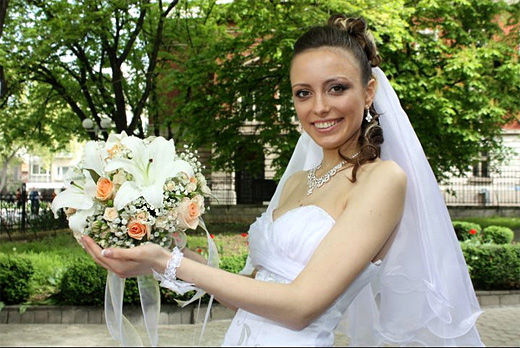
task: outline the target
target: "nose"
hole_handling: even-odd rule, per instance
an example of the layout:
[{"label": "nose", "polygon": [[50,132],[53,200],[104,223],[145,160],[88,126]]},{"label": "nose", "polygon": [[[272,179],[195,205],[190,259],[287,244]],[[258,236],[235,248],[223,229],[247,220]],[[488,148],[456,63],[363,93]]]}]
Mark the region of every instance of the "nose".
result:
[{"label": "nose", "polygon": [[316,95],[314,99],[313,110],[315,114],[319,116],[323,116],[327,114],[330,110],[330,105],[329,105],[325,96],[319,94],[317,95]]}]

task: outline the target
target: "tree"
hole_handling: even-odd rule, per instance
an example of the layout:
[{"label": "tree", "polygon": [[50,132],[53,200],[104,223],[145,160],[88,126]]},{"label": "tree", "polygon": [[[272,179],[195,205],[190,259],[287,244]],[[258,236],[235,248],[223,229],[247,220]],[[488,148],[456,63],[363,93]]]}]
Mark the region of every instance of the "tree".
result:
[{"label": "tree", "polygon": [[27,81],[34,81],[47,86],[54,97],[64,101],[80,121],[90,118],[100,128],[102,118],[107,117],[113,121],[116,131],[145,137],[146,115],[150,93],[154,87],[158,55],[165,20],[178,1],[152,1],[148,0],[110,1],[93,0],[82,2],[71,2],[63,0],[12,0],[2,40],[0,64],[4,66],[8,77],[15,71]]},{"label": "tree", "polygon": [[15,159],[24,153],[37,150],[58,151],[65,148],[72,138],[83,133],[81,126],[61,99],[57,98],[48,85],[35,82],[27,82],[21,83],[17,80],[10,80],[9,94],[3,98],[0,104],[0,110],[2,114],[0,118],[0,158],[0,193],[6,186],[8,169]]},{"label": "tree", "polygon": [[437,178],[441,181],[448,172],[457,175],[464,174],[470,165],[484,153],[492,154],[499,160],[503,154],[500,137],[501,126],[519,116],[518,97],[520,90],[520,67],[518,59],[520,4],[509,4],[504,1],[484,0],[432,1],[407,1],[406,6],[416,10],[408,20],[412,40],[408,41],[403,49],[385,56],[385,66],[419,137]]},{"label": "tree", "polygon": [[[3,28],[7,11],[8,4],[9,0],[1,0],[0,3],[0,39],[2,36]],[[1,97],[5,94],[6,84],[2,65],[0,65],[0,97]]]}]

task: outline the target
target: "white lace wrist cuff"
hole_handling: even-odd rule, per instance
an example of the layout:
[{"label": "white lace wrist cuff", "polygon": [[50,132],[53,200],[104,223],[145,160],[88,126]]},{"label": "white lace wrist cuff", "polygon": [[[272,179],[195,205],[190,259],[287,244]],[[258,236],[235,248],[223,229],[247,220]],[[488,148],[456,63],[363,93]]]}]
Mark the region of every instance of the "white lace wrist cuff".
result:
[{"label": "white lace wrist cuff", "polygon": [[185,282],[181,280],[177,280],[176,275],[176,271],[179,266],[184,255],[176,246],[172,251],[166,267],[164,273],[160,273],[152,269],[154,278],[159,281],[161,286],[169,289],[181,294],[185,293],[192,290],[198,290],[192,283]]},{"label": "white lace wrist cuff", "polygon": [[183,254],[176,246],[172,251],[166,267],[164,273],[162,274],[154,270],[153,269],[154,278],[160,281],[172,281],[176,280],[176,271],[180,264],[183,257]]}]

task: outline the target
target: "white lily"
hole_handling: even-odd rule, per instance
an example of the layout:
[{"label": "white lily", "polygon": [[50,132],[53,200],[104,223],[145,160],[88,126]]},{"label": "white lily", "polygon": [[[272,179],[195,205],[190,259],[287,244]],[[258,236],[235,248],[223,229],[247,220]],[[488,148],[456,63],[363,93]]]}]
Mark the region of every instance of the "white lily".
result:
[{"label": "white lily", "polygon": [[58,194],[52,201],[51,208],[56,218],[59,209],[64,208],[74,208],[76,211],[73,215],[69,217],[69,226],[73,231],[76,238],[78,238],[78,234],[80,234],[86,226],[86,218],[94,213],[94,199],[97,189],[96,184],[88,170],[84,170],[81,172],[72,171],[65,182],[66,189]]},{"label": "white lily", "polygon": [[115,158],[109,161],[105,167],[105,172],[112,172],[121,168],[132,175],[132,180],[124,182],[118,191],[114,200],[114,207],[119,210],[137,198],[142,197],[151,205],[155,208],[159,208],[163,207],[163,189],[166,179],[175,176],[180,172],[185,172],[190,178],[194,174],[191,166],[188,162],[181,160],[175,160],[175,148],[173,140],[167,140],[162,137],[153,138],[149,144],[145,144],[143,140],[133,136],[129,136],[121,139],[121,144],[132,152],[132,159],[120,158]]}]

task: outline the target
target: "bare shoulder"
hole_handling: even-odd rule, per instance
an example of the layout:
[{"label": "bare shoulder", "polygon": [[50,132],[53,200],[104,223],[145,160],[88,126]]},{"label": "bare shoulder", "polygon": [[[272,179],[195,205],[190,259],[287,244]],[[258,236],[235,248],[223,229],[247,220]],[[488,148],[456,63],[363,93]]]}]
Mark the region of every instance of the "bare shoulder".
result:
[{"label": "bare shoulder", "polygon": [[359,176],[360,182],[362,182],[377,187],[381,185],[386,186],[390,184],[393,186],[399,187],[405,189],[407,180],[406,174],[402,168],[395,162],[390,160],[381,160],[364,166],[359,172],[363,174]]},{"label": "bare shoulder", "polygon": [[288,178],[284,185],[282,192],[280,203],[280,205],[292,194],[296,189],[297,191],[298,186],[301,185],[302,181],[305,182],[307,174],[307,172],[305,171],[298,171],[293,174]]}]

